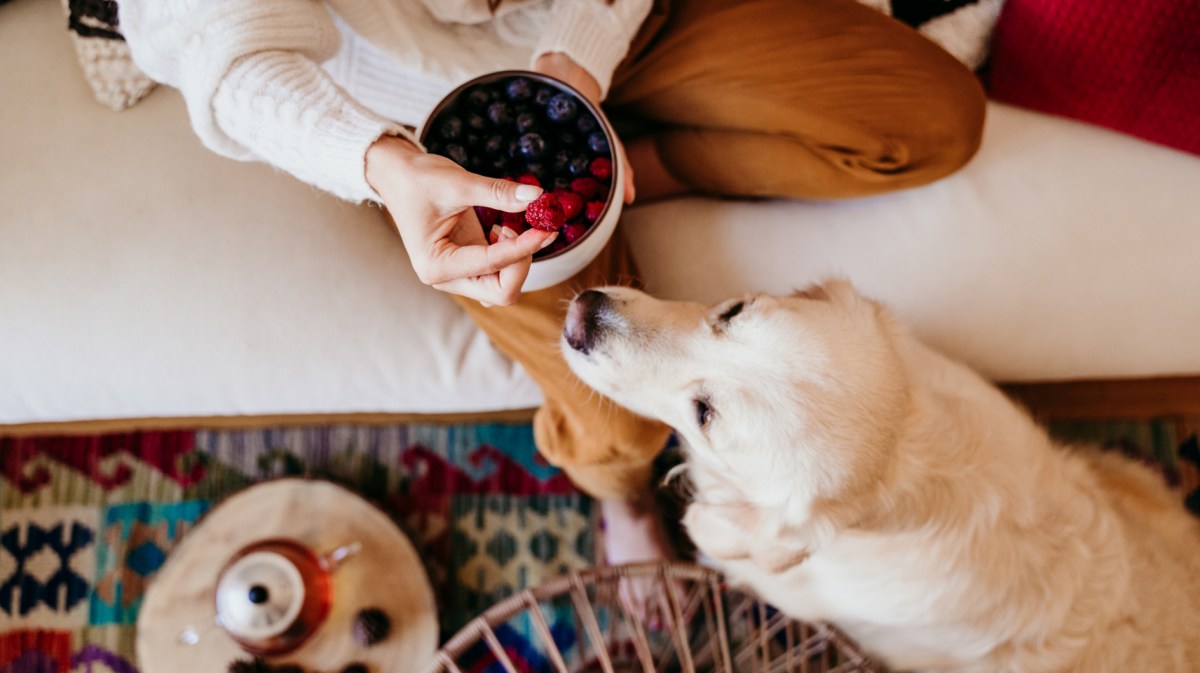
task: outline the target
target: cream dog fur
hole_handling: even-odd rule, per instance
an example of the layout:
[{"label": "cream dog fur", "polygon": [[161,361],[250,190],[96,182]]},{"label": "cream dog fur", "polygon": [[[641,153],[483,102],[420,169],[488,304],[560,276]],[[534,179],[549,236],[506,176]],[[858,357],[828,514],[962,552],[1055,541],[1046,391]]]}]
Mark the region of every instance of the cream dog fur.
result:
[{"label": "cream dog fur", "polygon": [[1200,525],[1150,470],[1118,456],[1058,445],[999,390],[965,367],[925,347],[897,325],[887,312],[843,282],[830,282],[789,297],[753,296],[710,307],[662,301],[623,287],[584,292],[570,306],[563,339],[563,352],[575,372],[590,386],[635,411],[671,424],[683,438],[696,497],[684,521],[700,550],[717,561],[731,579],[745,584],[795,618],[832,621],[895,670],[1017,672],[1200,671]]}]

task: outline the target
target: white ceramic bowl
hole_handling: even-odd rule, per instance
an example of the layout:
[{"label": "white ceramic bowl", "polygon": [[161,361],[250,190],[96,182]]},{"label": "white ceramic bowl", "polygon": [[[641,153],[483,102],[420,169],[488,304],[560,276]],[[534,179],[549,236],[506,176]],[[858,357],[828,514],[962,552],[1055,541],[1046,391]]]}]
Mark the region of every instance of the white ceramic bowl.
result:
[{"label": "white ceramic bowl", "polygon": [[620,216],[624,201],[624,173],[623,150],[608,119],[600,108],[592,104],[571,86],[555,78],[531,71],[509,70],[486,74],[466,82],[447,95],[435,108],[419,131],[419,137],[424,144],[432,120],[468,90],[478,85],[520,76],[573,94],[581,106],[596,118],[612,149],[612,175],[609,193],[602,213],[582,236],[567,247],[551,254],[535,258],[521,292],[532,292],[550,287],[568,280],[584,269],[600,252],[610,239]]}]

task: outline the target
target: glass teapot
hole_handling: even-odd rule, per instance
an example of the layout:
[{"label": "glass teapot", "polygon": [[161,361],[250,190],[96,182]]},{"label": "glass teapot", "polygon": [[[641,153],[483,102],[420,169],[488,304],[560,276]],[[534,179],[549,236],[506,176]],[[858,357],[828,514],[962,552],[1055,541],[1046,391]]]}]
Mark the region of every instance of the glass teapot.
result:
[{"label": "glass teapot", "polygon": [[[245,651],[256,656],[276,656],[296,650],[314,634],[328,616],[333,599],[332,576],[339,566],[361,549],[357,542],[345,545],[321,556],[296,539],[272,538],[251,543],[234,554],[219,573],[215,594],[215,627],[221,628]],[[193,644],[200,642],[202,634],[189,627],[179,636],[182,643]]]}]

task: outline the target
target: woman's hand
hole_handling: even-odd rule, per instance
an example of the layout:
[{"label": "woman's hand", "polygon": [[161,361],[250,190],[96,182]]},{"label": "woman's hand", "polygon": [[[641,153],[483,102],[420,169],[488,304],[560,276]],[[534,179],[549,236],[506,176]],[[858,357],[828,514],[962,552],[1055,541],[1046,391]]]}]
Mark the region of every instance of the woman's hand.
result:
[{"label": "woman's hand", "polygon": [[490,245],[472,206],[483,206],[507,212],[521,212],[542,193],[539,187],[471,174],[447,158],[426,153],[402,138],[387,136],[376,141],[368,150],[366,157],[366,179],[383,200],[402,238],[416,274],[422,282],[437,289],[473,298],[486,305],[507,305],[515,302],[529,270],[533,254],[553,241],[557,233],[531,229],[512,239],[502,239]]},{"label": "woman's hand", "polygon": [[[534,63],[533,70],[540,73],[554,77],[572,86],[599,109],[601,101],[601,93],[599,84],[592,75],[565,54],[556,52],[541,55]],[[635,197],[634,176],[626,154],[621,145],[621,141],[614,136],[615,142],[612,149],[616,155],[621,157],[624,180],[624,202],[631,205]]]}]

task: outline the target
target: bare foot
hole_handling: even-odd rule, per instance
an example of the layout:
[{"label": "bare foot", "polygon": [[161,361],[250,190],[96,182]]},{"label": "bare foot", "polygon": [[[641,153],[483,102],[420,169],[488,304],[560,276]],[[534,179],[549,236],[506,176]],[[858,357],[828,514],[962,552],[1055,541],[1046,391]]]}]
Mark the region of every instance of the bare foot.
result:
[{"label": "bare foot", "polygon": [[615,565],[630,563],[674,560],[676,555],[665,529],[660,514],[652,496],[648,495],[636,502],[627,502],[604,500],[600,502],[605,528],[605,559],[608,564]]},{"label": "bare foot", "polygon": [[[604,536],[606,564],[613,565],[646,562],[667,562],[677,558],[652,495],[648,494],[637,502],[600,501],[605,528]],[[657,630],[662,624],[663,597],[657,580],[649,578],[624,580],[620,588],[622,599],[636,618],[648,623],[651,630]]]}]

